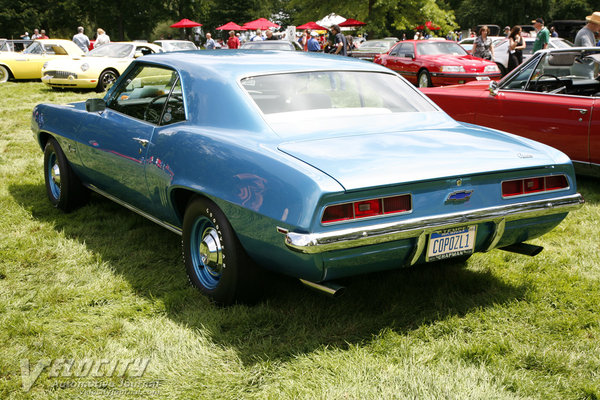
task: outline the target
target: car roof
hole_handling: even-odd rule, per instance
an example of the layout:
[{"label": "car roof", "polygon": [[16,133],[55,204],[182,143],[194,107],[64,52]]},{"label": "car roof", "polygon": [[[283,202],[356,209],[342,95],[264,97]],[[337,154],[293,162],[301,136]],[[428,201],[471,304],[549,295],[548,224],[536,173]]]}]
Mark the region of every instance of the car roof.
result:
[{"label": "car roof", "polygon": [[378,71],[382,72],[393,73],[393,71],[379,65],[349,57],[317,53],[272,51],[268,50],[249,50],[204,51],[199,50],[182,53],[166,53],[147,55],[141,61],[158,63],[175,68],[193,75],[213,72],[215,77],[222,77],[226,75],[231,78],[238,79],[245,76],[302,71],[341,70]]}]

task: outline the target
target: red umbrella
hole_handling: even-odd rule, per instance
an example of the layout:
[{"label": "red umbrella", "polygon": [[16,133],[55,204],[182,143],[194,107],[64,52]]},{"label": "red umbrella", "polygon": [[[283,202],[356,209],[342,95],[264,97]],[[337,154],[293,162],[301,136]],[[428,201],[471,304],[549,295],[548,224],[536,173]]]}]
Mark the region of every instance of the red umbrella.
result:
[{"label": "red umbrella", "polygon": [[259,18],[259,19],[245,23],[242,27],[245,29],[250,30],[262,29],[275,28],[279,28],[280,26],[264,18]]},{"label": "red umbrella", "polygon": [[223,25],[216,28],[214,29],[219,30],[246,30],[246,29],[233,22],[228,22],[228,23]]},{"label": "red umbrella", "polygon": [[427,21],[425,24],[426,27],[431,30],[438,30],[441,28],[437,26],[436,26],[431,22],[433,21]]},{"label": "red umbrella", "polygon": [[327,28],[321,26],[312,21],[309,22],[304,24],[296,27],[296,29],[303,29],[322,30],[327,30]]},{"label": "red umbrella", "polygon": [[353,19],[350,18],[345,21],[339,24],[340,27],[344,27],[361,26],[366,25],[366,23]]},{"label": "red umbrella", "polygon": [[170,27],[175,28],[186,28],[202,26],[202,24],[184,18],[178,22],[171,25],[170,26]]}]

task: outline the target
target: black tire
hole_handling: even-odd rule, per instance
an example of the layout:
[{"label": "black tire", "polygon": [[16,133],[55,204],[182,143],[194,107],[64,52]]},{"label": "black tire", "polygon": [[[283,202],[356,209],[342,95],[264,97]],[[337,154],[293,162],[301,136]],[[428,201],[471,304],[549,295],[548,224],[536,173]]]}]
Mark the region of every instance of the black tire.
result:
[{"label": "black tire", "polygon": [[0,65],[0,83],[7,82],[11,75],[9,69],[6,67],[2,65]]},{"label": "black tire", "polygon": [[211,200],[195,196],[189,203],[185,212],[183,224],[182,247],[185,266],[191,283],[205,295],[219,304],[228,305],[240,302],[252,302],[257,298],[261,291],[258,283],[259,269],[247,255],[241,245],[236,235],[224,214]]},{"label": "black tire", "polygon": [[44,171],[46,191],[49,199],[53,206],[65,212],[69,212],[85,203],[89,196],[89,192],[81,183],[79,179],[72,170],[59,144],[54,138],[50,138],[45,146],[44,155]]},{"label": "black tire", "polygon": [[431,77],[428,71],[427,70],[423,70],[418,74],[418,78],[417,85],[419,87],[431,87],[432,85]]},{"label": "black tire", "polygon": [[106,70],[101,73],[101,74],[98,80],[98,83],[96,89],[97,92],[103,92],[107,90],[116,80],[118,78],[118,74],[115,71],[111,70]]}]

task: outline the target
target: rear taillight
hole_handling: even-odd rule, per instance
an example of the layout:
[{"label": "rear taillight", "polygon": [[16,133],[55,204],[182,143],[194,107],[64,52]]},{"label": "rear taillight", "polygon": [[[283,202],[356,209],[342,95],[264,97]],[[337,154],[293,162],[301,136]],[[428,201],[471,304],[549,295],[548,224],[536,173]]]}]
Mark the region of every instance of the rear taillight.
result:
[{"label": "rear taillight", "polygon": [[510,197],[544,192],[564,189],[569,187],[567,179],[565,175],[556,175],[554,176],[539,177],[531,178],[527,178],[502,182],[502,197]]},{"label": "rear taillight", "polygon": [[332,205],[325,208],[321,222],[326,223],[340,222],[344,221],[376,216],[407,212],[412,210],[411,195],[404,195],[364,200],[348,203]]}]

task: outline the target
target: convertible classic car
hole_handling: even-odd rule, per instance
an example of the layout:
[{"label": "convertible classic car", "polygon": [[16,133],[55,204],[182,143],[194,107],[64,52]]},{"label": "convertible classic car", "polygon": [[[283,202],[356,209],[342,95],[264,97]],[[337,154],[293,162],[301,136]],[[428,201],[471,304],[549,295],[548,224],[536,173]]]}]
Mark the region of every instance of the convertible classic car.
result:
[{"label": "convertible classic car", "polygon": [[93,88],[100,92],[104,91],[114,83],[117,78],[129,65],[134,59],[149,54],[163,52],[162,48],[155,44],[140,42],[112,42],[99,47],[95,48],[83,56],[65,60],[57,60],[48,62],[43,65],[41,78],[43,82],[53,88]]},{"label": "convertible classic car", "polygon": [[547,144],[564,152],[573,160],[577,173],[600,177],[600,48],[580,48],[568,47],[563,49],[549,49],[540,51],[499,82],[474,82],[463,85],[421,89],[448,113],[458,120],[503,130]]},{"label": "convertible classic car", "polygon": [[404,79],[385,67],[350,58],[301,52],[233,51],[223,52],[198,51],[150,55],[134,61],[103,98],[63,105],[41,104],[33,109],[32,130],[44,154],[44,171],[48,198],[55,207],[68,212],[85,202],[90,189],[181,235],[185,267],[193,284],[216,302],[227,304],[246,299],[260,291],[257,265],[301,279],[304,283],[331,293],[339,293],[331,281],[344,277],[455,257],[464,260],[473,253],[499,248],[533,255],[541,249],[525,242],[552,229],[582,203],[569,157],[551,147],[498,131],[456,122]]},{"label": "convertible classic car", "polygon": [[0,53],[0,82],[5,82],[11,78],[19,80],[30,79],[40,79],[42,67],[46,62],[55,59],[69,59],[73,57],[83,56],[83,53],[79,47],[69,40],[57,39],[34,40],[23,52],[4,52]]}]

